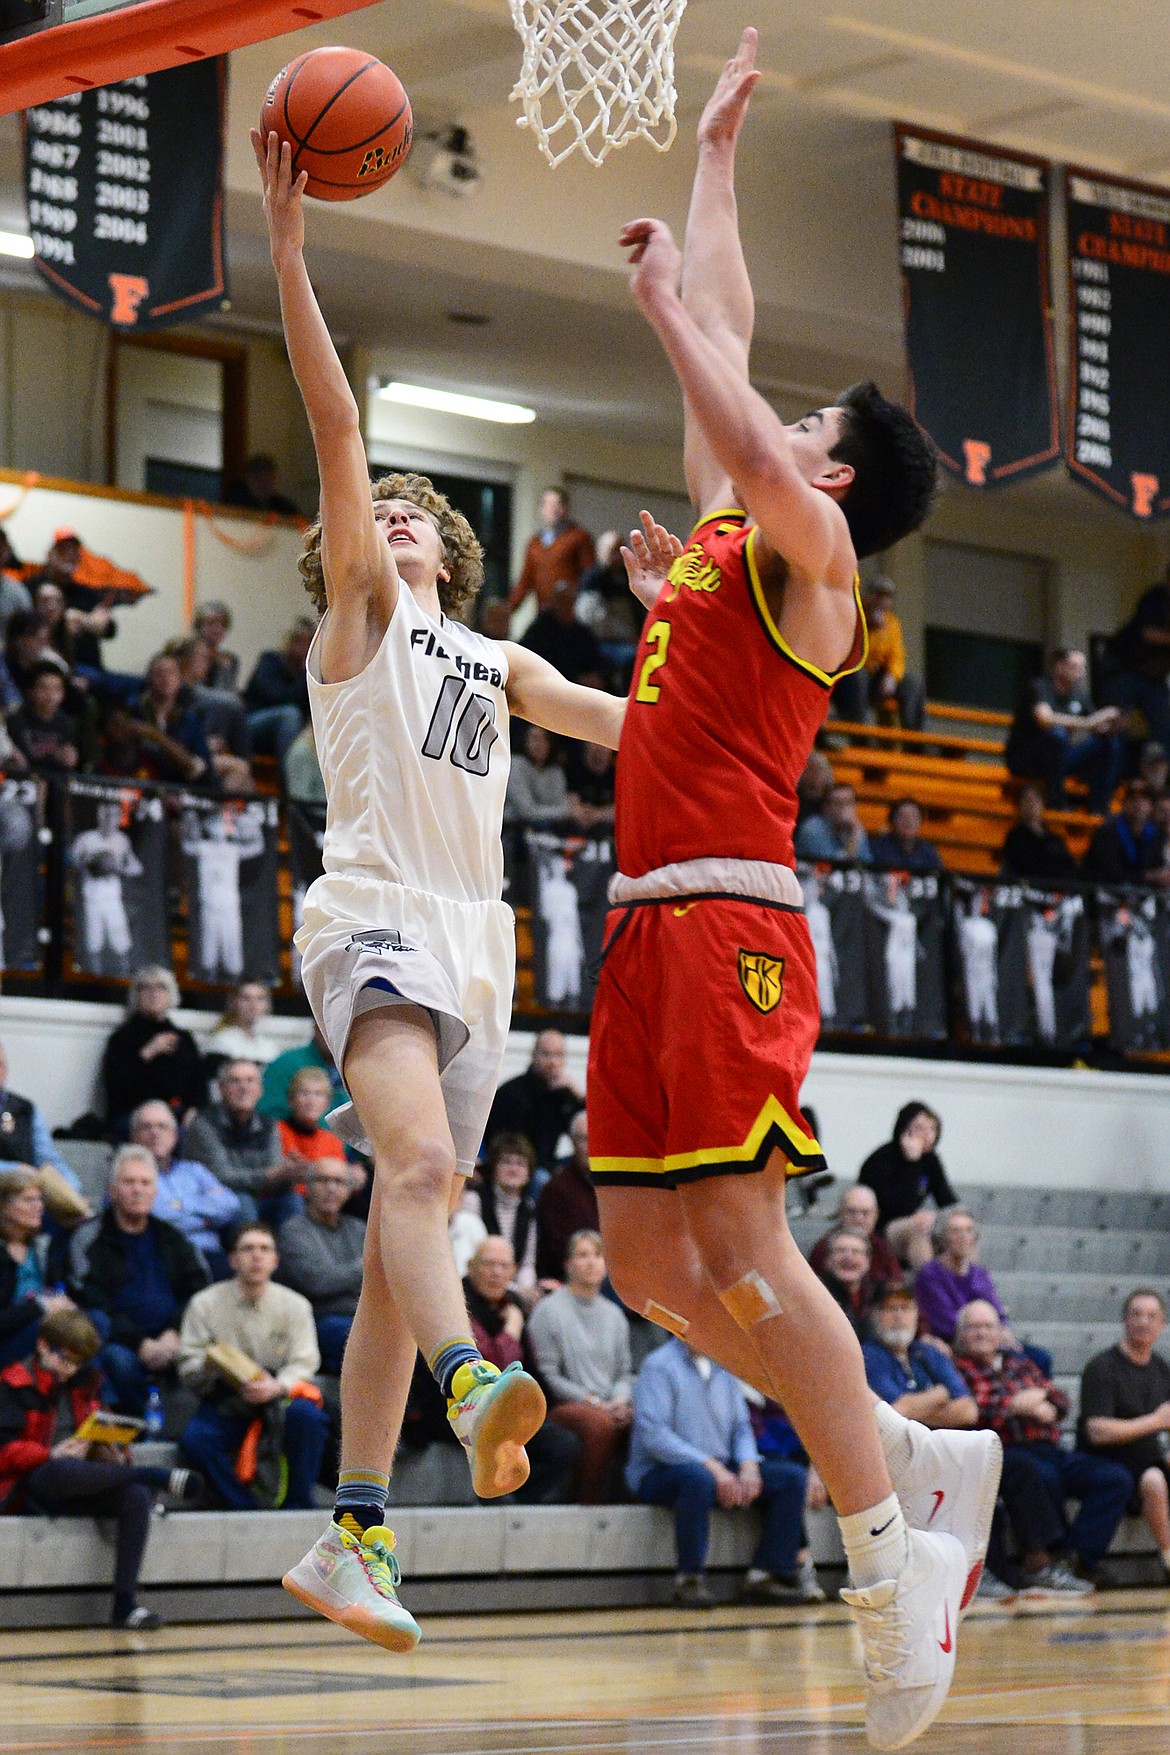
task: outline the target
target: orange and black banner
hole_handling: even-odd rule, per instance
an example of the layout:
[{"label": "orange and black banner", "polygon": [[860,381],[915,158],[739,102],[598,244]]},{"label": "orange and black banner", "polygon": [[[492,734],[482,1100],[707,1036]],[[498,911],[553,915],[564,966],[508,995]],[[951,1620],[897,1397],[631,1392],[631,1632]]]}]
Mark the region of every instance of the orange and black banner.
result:
[{"label": "orange and black banner", "polygon": [[55,99],[23,113],[25,191],[35,266],[48,285],[73,306],[121,330],[159,329],[222,307],[227,296],[223,230],[223,148],[226,96],[226,62],[209,59]]},{"label": "orange and black banner", "polygon": [[896,123],[895,130],[905,334],[913,414],[938,445],[945,467],[973,487],[989,488],[1053,466],[1060,457],[1058,404],[1051,316],[1049,253],[1049,168],[1044,160]]},{"label": "orange and black banner", "polygon": [[1073,476],[1144,521],[1170,513],[1170,281],[1170,191],[1070,167],[1065,176],[1069,256],[1070,401],[1068,467]]}]

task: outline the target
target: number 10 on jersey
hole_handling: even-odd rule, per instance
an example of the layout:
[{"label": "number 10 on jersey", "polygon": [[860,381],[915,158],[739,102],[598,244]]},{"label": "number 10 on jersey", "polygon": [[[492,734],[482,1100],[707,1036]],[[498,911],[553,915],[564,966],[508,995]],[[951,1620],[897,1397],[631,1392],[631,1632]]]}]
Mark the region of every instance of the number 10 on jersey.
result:
[{"label": "number 10 on jersey", "polygon": [[459,769],[480,777],[488,775],[492,747],[498,739],[495,702],[489,698],[470,691],[467,682],[457,675],[448,675],[442,683],[420,753],[434,760],[442,760],[454,724],[455,728],[449,754],[450,762]]}]

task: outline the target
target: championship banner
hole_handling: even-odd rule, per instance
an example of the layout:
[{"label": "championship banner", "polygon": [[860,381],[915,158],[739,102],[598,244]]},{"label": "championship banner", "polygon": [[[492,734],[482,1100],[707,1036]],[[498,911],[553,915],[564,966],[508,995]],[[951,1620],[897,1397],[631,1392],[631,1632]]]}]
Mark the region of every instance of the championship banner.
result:
[{"label": "championship banner", "polygon": [[565,837],[533,830],[525,834],[532,876],[532,926],[537,1004],[552,1010],[587,1013],[591,1009],[598,976],[608,903],[607,886],[616,868],[612,838]]},{"label": "championship banner", "polygon": [[822,1032],[851,1034],[870,1033],[867,973],[868,914],[864,873],[856,868],[798,865],[797,872],[803,895],[805,912],[815,955]]},{"label": "championship banner", "polygon": [[1098,929],[1106,979],[1111,1047],[1124,1054],[1170,1050],[1170,912],[1162,895],[1146,889],[1098,891],[1097,898]]},{"label": "championship banner", "polygon": [[72,971],[95,977],[128,980],[136,969],[151,964],[170,967],[172,958],[167,906],[167,826],[163,796],[139,786],[69,778],[65,783],[65,860],[72,926],[66,942]]},{"label": "championship banner", "polygon": [[44,785],[34,779],[7,779],[0,783],[0,969],[34,973],[44,962],[40,934],[44,904],[39,831],[44,821]]},{"label": "championship banner", "polygon": [[918,875],[893,871],[864,873],[864,892],[868,930],[867,934],[868,1020],[880,1036],[898,1039],[945,1040],[947,1025],[944,951],[945,915],[940,877],[933,874]]},{"label": "championship banner", "polygon": [[1089,915],[1084,894],[1049,891],[1025,885],[1021,894],[1026,915],[1026,960],[1032,1012],[1032,1041],[1038,1047],[1062,1051],[1084,1049],[1092,1035]]},{"label": "championship banner", "polygon": [[1048,208],[1049,169],[1044,160],[896,123],[895,130],[905,333],[913,415],[935,441],[946,468],[974,487],[988,488],[1052,466],[1060,455],[1057,391],[1051,317]]},{"label": "championship banner", "polygon": [[278,805],[275,799],[223,801],[183,792],[171,799],[179,815],[188,907],[188,973],[190,980],[221,985],[235,982],[245,974],[271,985],[280,980],[278,893]]},{"label": "championship banner", "polygon": [[965,1035],[973,1043],[990,1046],[1021,1046],[1031,1043],[1032,1013],[1028,982],[1027,917],[1021,885],[953,878],[951,882],[953,931],[959,980],[959,1019]]},{"label": "championship banner", "polygon": [[223,304],[227,295],[223,230],[223,147],[226,95],[226,61],[211,58],[60,98],[26,111],[23,118],[25,193],[36,268],[48,284],[69,303],[117,328],[148,330],[190,320]]},{"label": "championship banner", "polygon": [[1170,429],[1165,418],[1170,390],[1170,191],[1072,168],[1065,173],[1069,248],[1070,422],[1068,469],[1075,478],[1144,521],[1170,512]]}]

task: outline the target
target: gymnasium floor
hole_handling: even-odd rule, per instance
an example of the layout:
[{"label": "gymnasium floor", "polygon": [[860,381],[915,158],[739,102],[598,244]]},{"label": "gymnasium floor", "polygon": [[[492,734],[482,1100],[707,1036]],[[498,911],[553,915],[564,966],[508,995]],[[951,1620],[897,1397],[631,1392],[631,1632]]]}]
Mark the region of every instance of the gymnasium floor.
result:
[{"label": "gymnasium floor", "polygon": [[[9,1751],[164,1750],[174,1755],[220,1747],[245,1755],[273,1750],[324,1755],[545,1755],[545,1751],[637,1755],[678,1750],[690,1755],[847,1755],[865,1748],[852,1632],[839,1605],[810,1613],[727,1609],[700,1616],[662,1609],[428,1620],[421,1649],[409,1659],[392,1658],[317,1621],[172,1628],[150,1637],[87,1631],[10,1633],[0,1646],[0,1755]],[[1165,1755],[1170,1734],[1170,1592],[1105,1593],[1093,1607],[1077,1612],[979,1610],[965,1623],[957,1682],[943,1717],[919,1746],[942,1755]]]}]

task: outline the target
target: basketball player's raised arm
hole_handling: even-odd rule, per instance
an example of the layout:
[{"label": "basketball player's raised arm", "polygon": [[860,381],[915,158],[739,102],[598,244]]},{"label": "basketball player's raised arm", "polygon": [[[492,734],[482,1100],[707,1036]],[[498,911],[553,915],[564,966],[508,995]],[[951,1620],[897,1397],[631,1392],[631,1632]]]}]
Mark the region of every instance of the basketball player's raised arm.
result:
[{"label": "basketball player's raised arm", "polygon": [[626,710],[626,699],[567,681],[551,664],[529,649],[511,642],[501,642],[510,669],[506,686],[510,712],[555,734],[617,749]]},{"label": "basketball player's raised arm", "polygon": [[[631,251],[631,288],[640,307],[662,343],[691,410],[725,476],[735,483],[741,502],[755,520],[767,545],[788,563],[793,578],[851,590],[856,563],[845,517],[830,496],[804,479],[796,465],[787,431],[771,407],[747,382],[732,375],[718,348],[704,335],[683,304],[677,292],[681,259],[668,226],[656,219],[640,219],[625,226],[618,242]],[[849,465],[837,468],[844,484],[853,477]]]},{"label": "basketball player's raised arm", "polygon": [[[698,156],[683,247],[682,296],[685,307],[736,377],[748,382],[748,360],[754,325],[754,298],[741,246],[734,181],[736,146],[758,76],[754,62],[758,34],[751,26],[745,30],[735,55],[725,64],[698,126]],[[700,515],[734,500],[733,488],[688,400],[685,409],[684,464],[688,490]]]},{"label": "basketball player's raised arm", "polygon": [[264,188],[264,204],[290,362],[301,393],[312,434],[319,473],[323,568],[330,610],[354,611],[364,646],[367,611],[388,622],[397,599],[398,576],[390,550],[376,528],[358,407],[319,307],[303,258],[304,222],[302,203],[306,174],[291,175],[291,148],[272,132],[265,143],[255,129],[251,137]]}]

